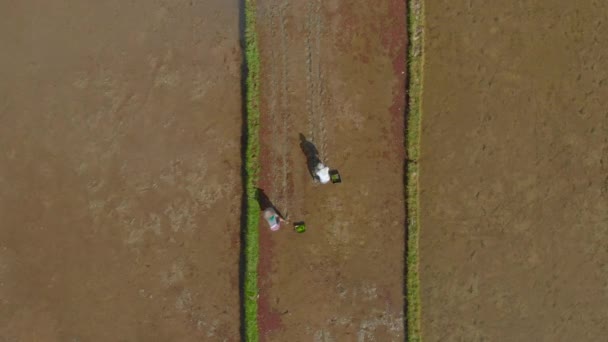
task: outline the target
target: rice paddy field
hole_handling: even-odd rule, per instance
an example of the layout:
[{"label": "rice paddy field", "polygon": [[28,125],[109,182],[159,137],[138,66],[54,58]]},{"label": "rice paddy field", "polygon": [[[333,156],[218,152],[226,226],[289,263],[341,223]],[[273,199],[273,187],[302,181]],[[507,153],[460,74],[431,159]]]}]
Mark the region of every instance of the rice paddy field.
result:
[{"label": "rice paddy field", "polygon": [[606,52],[608,28],[604,16],[608,9],[602,1],[488,2],[457,0],[459,1],[426,1],[424,82],[420,169],[420,267],[422,335],[426,341],[602,341],[608,333],[608,195],[608,133]]},{"label": "rice paddy field", "polygon": [[[608,332],[608,135],[606,5],[600,1],[513,2],[390,0],[369,1],[313,0],[108,1],[91,3],[30,0],[0,3],[0,269],[0,341],[518,341],[603,341]],[[341,174],[341,183],[319,184],[310,171],[314,157]],[[265,207],[273,207],[284,220],[279,231],[272,231],[261,213]],[[293,224],[304,221],[306,232],[295,232]]]},{"label": "rice paddy field", "polygon": [[241,185],[241,53],[239,43],[239,9],[237,4],[219,0],[201,2],[117,1],[84,2],[63,0],[59,1],[5,1],[0,3],[0,142],[0,341],[234,341],[239,339],[239,265]]}]

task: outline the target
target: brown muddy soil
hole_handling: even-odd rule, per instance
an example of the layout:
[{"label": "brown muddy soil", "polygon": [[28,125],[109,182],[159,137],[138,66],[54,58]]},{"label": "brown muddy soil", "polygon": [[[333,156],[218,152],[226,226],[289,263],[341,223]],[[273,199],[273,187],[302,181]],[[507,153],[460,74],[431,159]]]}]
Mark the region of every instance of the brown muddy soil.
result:
[{"label": "brown muddy soil", "polygon": [[420,264],[422,293],[422,325],[425,341],[604,341],[608,335],[608,118],[608,67],[608,26],[604,16],[608,11],[606,1],[505,2],[451,1],[426,2],[426,49],[421,171],[421,217]]},{"label": "brown muddy soil", "polygon": [[240,196],[240,62],[237,3],[218,0],[201,2],[183,1],[111,1],[85,2],[63,1],[5,1],[0,4],[0,166],[0,341],[238,341],[239,314],[238,289],[238,251]]},{"label": "brown muddy soil", "polygon": [[[404,161],[403,130],[406,26],[404,1],[349,2],[345,1],[291,1],[259,0],[257,17],[261,53],[262,119],[262,169],[260,185],[277,208],[291,222],[306,221],[308,232],[298,235],[288,223],[279,232],[271,232],[265,222],[261,222],[261,242],[259,316],[262,341],[391,341],[403,339],[404,199],[403,166]],[[306,158],[300,148],[300,133],[315,145],[322,161],[341,172],[342,184],[315,185],[308,171]]]}]

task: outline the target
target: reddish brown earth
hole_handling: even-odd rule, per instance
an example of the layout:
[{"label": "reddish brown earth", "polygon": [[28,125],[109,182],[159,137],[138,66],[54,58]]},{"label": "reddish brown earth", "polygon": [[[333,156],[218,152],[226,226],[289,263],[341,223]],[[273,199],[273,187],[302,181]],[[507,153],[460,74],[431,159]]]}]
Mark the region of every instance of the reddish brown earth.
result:
[{"label": "reddish brown earth", "polygon": [[607,3],[602,1],[501,2],[445,1],[426,1],[426,47],[421,170],[421,203],[420,267],[422,302],[422,330],[425,341],[590,341],[606,341],[608,334],[608,72],[607,64],[608,46]]},{"label": "reddish brown earth", "polygon": [[239,339],[238,251],[240,196],[240,56],[238,40],[238,9],[236,1],[58,1],[2,1],[0,5],[0,192],[0,341],[234,341]]},{"label": "reddish brown earth", "polygon": [[[391,341],[403,339],[404,201],[403,165],[404,161],[403,130],[406,26],[404,1],[362,2],[356,5],[346,1],[293,1],[259,0],[257,17],[262,63],[262,169],[260,186],[290,222],[306,221],[308,232],[299,235],[287,224],[278,232],[271,232],[261,220],[261,242],[259,316],[262,341]],[[323,185],[313,183],[306,165],[306,159],[299,146],[299,132],[316,145],[322,159],[330,166],[340,171],[344,183]]]}]

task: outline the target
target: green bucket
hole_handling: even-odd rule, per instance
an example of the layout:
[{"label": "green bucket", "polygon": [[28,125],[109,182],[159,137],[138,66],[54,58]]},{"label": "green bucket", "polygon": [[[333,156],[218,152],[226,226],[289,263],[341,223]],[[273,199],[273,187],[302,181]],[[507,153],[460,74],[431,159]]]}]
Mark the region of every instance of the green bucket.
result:
[{"label": "green bucket", "polygon": [[298,233],[304,233],[306,230],[306,226],[304,222],[296,222],[298,223],[294,223],[294,230]]},{"label": "green bucket", "polygon": [[332,183],[337,184],[337,183],[341,183],[341,177],[338,171],[334,169],[329,171],[330,178]]}]

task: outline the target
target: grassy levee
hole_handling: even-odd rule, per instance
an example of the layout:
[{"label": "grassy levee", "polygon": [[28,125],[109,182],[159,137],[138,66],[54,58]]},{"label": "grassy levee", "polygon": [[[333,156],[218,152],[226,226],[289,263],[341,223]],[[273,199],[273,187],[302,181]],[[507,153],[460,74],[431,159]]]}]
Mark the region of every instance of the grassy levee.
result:
[{"label": "grassy levee", "polygon": [[246,228],[244,245],[245,243],[244,298],[244,331],[245,335],[242,339],[248,341],[258,341],[259,337],[258,318],[258,274],[259,252],[259,206],[256,199],[256,192],[259,170],[259,153],[260,149],[259,134],[260,113],[259,108],[259,74],[260,60],[256,29],[256,0],[245,0],[245,54],[246,78],[245,82],[246,90],[246,112],[247,130],[245,155],[246,189],[247,200],[246,205]]},{"label": "grassy levee", "polygon": [[422,107],[423,73],[424,25],[424,13],[423,0],[410,0],[408,8],[408,36],[409,40],[408,49],[408,109],[406,127],[407,171],[406,199],[407,205],[407,262],[406,297],[407,340],[411,342],[422,340],[420,323],[421,311],[419,281],[419,259],[418,255],[419,245],[419,240],[418,183],[419,170],[418,161],[420,153],[420,139]]}]

